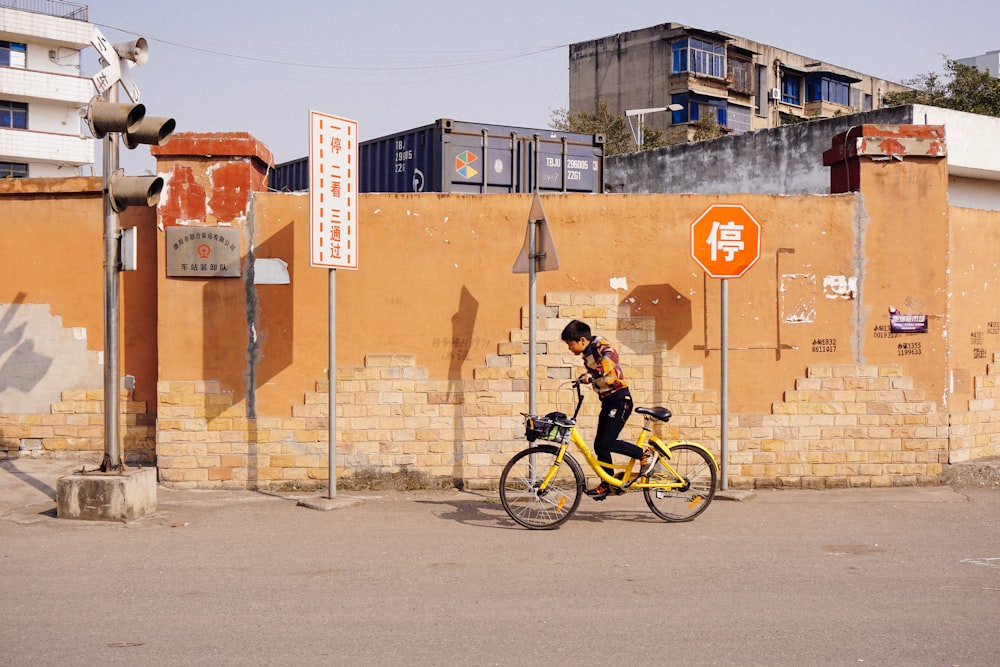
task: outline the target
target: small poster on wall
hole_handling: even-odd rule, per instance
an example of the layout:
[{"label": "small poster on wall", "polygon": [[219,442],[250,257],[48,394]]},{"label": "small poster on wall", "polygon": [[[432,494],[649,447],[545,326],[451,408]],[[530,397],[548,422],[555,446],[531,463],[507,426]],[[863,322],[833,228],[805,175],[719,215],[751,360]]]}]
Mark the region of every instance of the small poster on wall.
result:
[{"label": "small poster on wall", "polygon": [[903,314],[893,307],[889,307],[890,329],[891,333],[928,333],[928,316],[916,314]]}]

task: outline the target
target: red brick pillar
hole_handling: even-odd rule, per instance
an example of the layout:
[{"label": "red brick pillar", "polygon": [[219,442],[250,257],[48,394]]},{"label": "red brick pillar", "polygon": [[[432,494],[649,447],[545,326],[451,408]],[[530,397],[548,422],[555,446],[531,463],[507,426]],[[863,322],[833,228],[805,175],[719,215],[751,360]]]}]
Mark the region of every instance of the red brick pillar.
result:
[{"label": "red brick pillar", "polygon": [[823,153],[823,165],[831,167],[831,195],[861,190],[861,161],[871,162],[914,158],[943,158],[946,154],[944,125],[882,125],[866,124],[853,127],[833,138],[832,147]]}]

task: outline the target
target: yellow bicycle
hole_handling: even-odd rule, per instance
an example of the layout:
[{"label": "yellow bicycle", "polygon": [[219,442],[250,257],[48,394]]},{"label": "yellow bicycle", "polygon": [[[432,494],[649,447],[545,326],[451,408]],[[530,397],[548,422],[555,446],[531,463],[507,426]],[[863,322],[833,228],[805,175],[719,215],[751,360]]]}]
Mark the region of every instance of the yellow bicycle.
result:
[{"label": "yellow bicycle", "polygon": [[[586,479],[579,463],[567,450],[570,444],[575,444],[597,476],[611,486],[614,495],[642,489],[649,510],[668,523],[690,521],[706,510],[714,496],[720,467],[714,456],[700,444],[685,440],[665,442],[650,432],[653,420],[667,422],[673,414],[665,407],[638,407],[634,411],[646,418],[636,444],[641,448],[653,447],[661,457],[648,477],[639,477],[638,459],[630,459],[626,464],[601,464],[576,428],[576,419],[583,401],[581,382],[573,381],[577,396],[576,408],[571,418],[559,412],[540,416],[523,413],[526,425],[525,436],[528,441],[545,440],[554,444],[533,445],[514,455],[502,471],[500,479],[500,499],[505,510],[516,523],[531,529],[553,529],[568,520],[577,509],[585,492]],[[613,476],[605,472],[603,466],[617,471]]]}]

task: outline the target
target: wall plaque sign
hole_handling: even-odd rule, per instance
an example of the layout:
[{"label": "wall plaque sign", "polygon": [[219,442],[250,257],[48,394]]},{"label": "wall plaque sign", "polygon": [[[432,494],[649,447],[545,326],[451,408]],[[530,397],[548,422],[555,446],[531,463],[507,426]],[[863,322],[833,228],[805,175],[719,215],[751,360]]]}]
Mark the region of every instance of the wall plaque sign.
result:
[{"label": "wall plaque sign", "polygon": [[204,278],[223,277],[239,277],[241,265],[240,246],[241,232],[238,228],[222,227],[206,227],[172,226],[166,228],[167,276]]}]

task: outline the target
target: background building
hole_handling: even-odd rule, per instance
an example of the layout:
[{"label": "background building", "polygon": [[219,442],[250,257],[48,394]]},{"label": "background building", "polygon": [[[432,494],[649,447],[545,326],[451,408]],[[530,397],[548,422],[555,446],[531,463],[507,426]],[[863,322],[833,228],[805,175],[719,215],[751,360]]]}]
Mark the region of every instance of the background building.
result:
[{"label": "background building", "polygon": [[996,50],[968,58],[957,59],[958,63],[975,67],[980,70],[987,72],[993,77],[1000,78],[1000,50]]},{"label": "background building", "polygon": [[599,98],[605,99],[611,113],[624,114],[627,110],[657,108],[680,105],[682,110],[648,115],[645,121],[648,127],[665,130],[672,125],[679,136],[670,138],[678,142],[694,137],[690,122],[711,119],[730,132],[742,132],[775,127],[805,119],[825,118],[879,109],[885,94],[910,88],[733,35],[667,23],[570,45],[570,111],[596,112]]},{"label": "background building", "polygon": [[0,5],[0,177],[62,177],[79,175],[81,166],[94,163],[94,140],[83,134],[80,111],[94,95],[94,86],[89,78],[81,76],[80,51],[90,43],[92,27],[88,20],[88,6],[69,2],[30,0],[1,0]]}]

